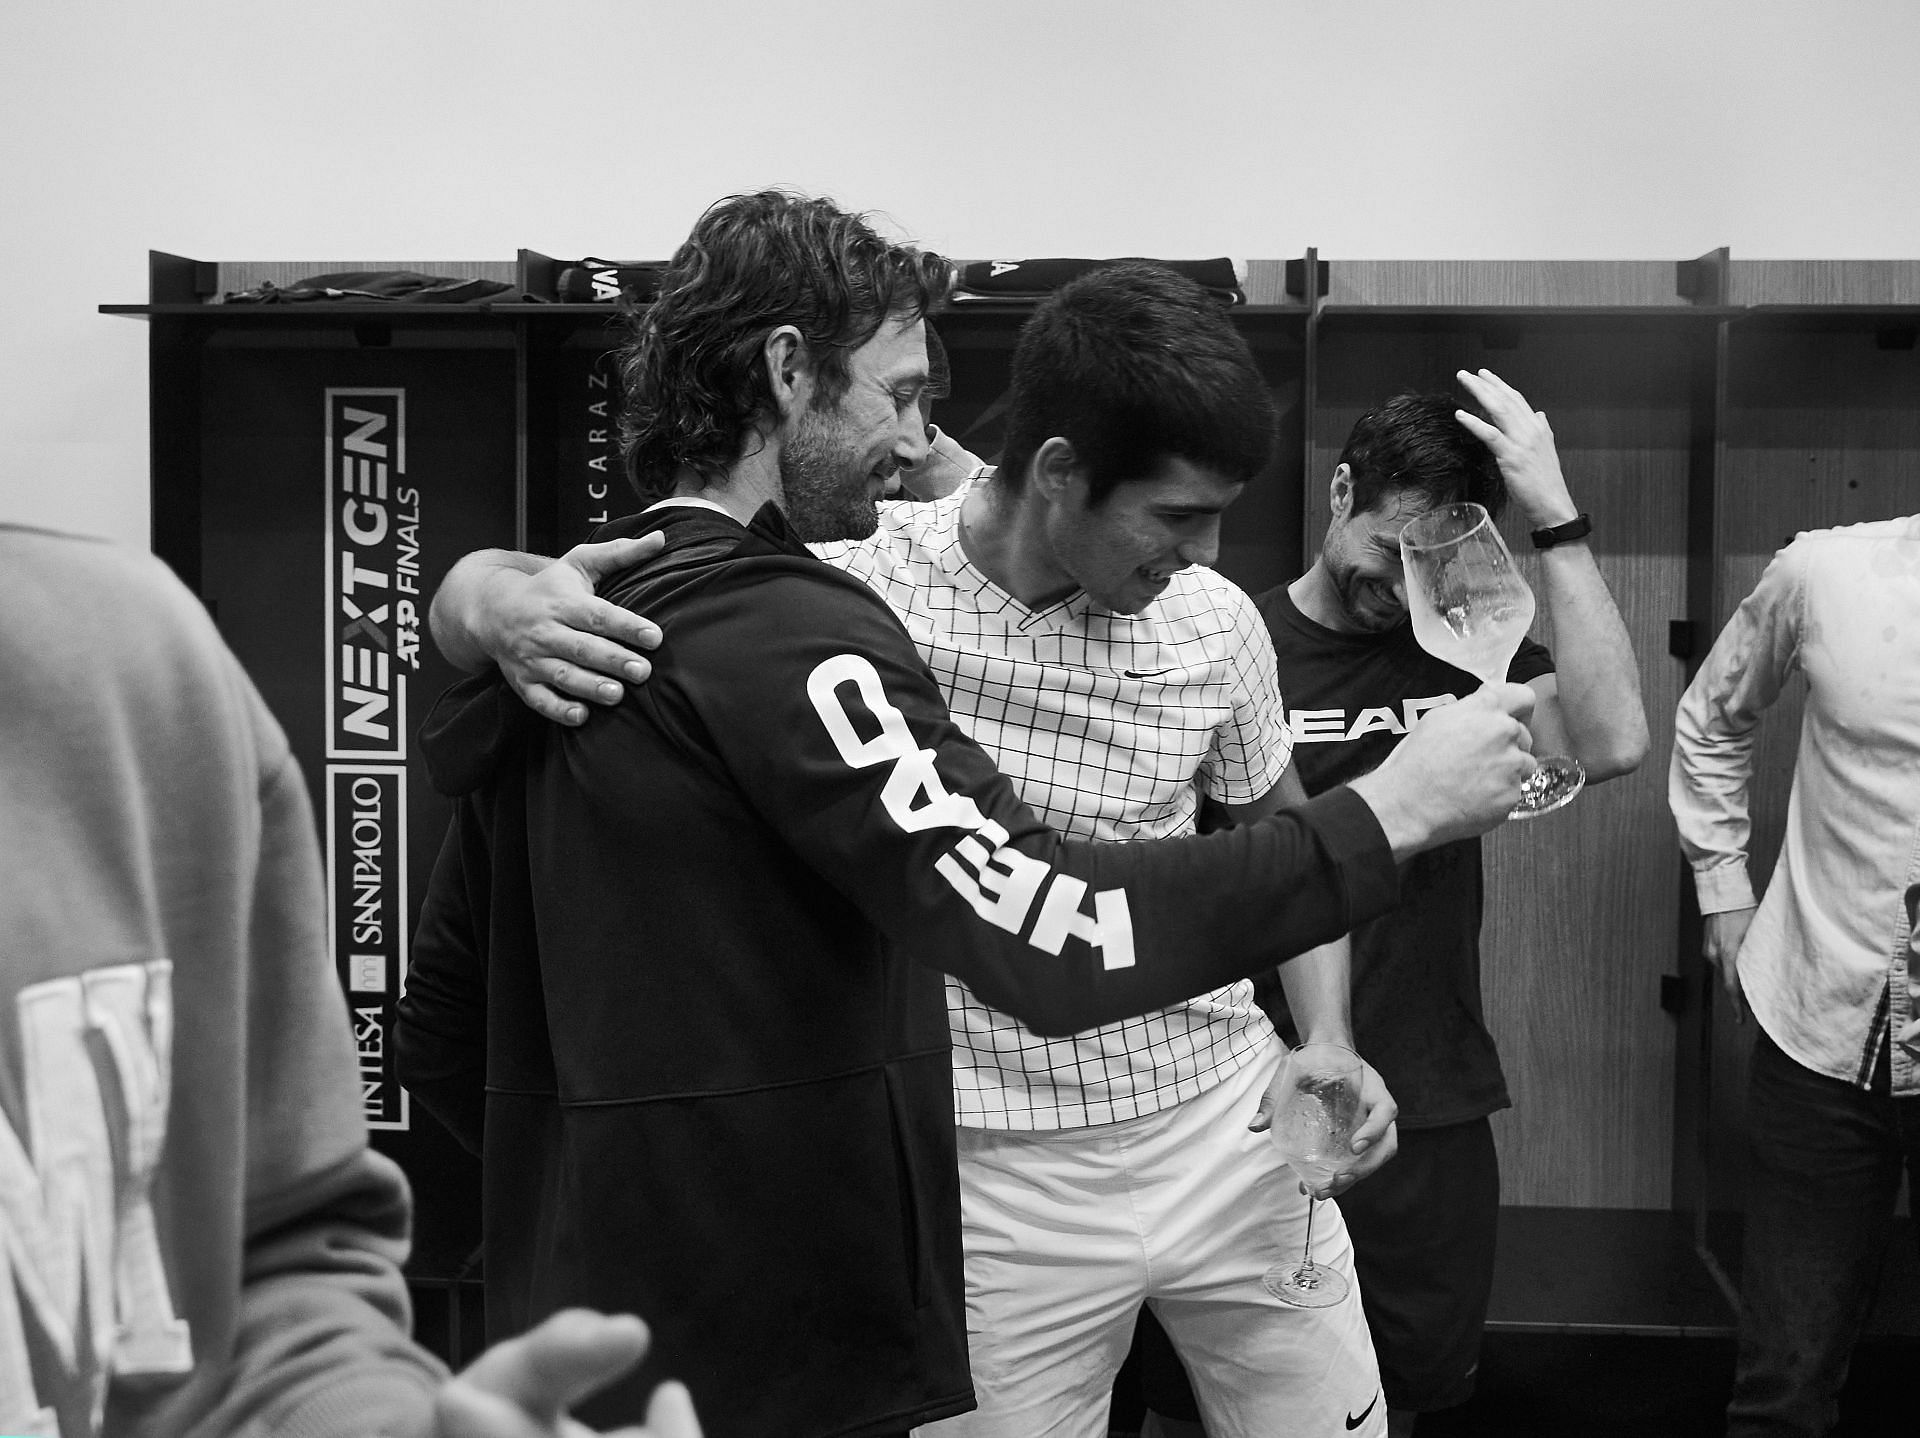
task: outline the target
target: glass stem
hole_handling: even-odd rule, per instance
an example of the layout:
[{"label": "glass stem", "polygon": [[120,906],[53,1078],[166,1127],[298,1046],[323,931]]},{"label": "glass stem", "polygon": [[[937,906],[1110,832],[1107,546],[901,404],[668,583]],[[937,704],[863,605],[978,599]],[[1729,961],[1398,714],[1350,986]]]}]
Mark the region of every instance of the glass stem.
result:
[{"label": "glass stem", "polygon": [[1316,1200],[1309,1193],[1305,1241],[1299,1273],[1303,1278],[1310,1278],[1314,1273],[1315,1265],[1312,1253],[1312,1234]]}]

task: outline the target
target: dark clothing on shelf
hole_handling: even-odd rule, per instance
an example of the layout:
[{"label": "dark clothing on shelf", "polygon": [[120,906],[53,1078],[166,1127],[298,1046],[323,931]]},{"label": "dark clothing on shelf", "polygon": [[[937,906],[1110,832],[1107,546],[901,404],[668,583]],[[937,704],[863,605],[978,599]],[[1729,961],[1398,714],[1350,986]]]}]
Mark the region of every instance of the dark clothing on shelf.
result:
[{"label": "dark clothing on shelf", "polygon": [[[971,300],[1035,301],[1080,276],[1117,263],[1138,263],[1142,261],[1071,258],[1037,258],[1018,260],[975,261],[960,265],[954,298],[961,305]],[[1228,257],[1199,260],[1149,260],[1143,262],[1170,269],[1200,285],[1218,300],[1231,304],[1244,304],[1246,299],[1234,261]]]},{"label": "dark clothing on shelf", "polygon": [[504,297],[513,287],[505,282],[474,277],[438,276],[407,270],[337,272],[307,276],[283,287],[265,279],[251,289],[225,293],[223,304],[280,304],[336,301],[464,304]]},{"label": "dark clothing on shelf", "polygon": [[[1353,1030],[1357,1046],[1382,1076],[1400,1107],[1401,1130],[1445,1126],[1479,1118],[1511,1105],[1499,1057],[1483,1016],[1478,948],[1482,905],[1481,843],[1474,838],[1431,849],[1401,866],[1401,906],[1356,928],[1352,935]],[[1255,599],[1272,635],[1300,779],[1310,797],[1379,767],[1422,712],[1477,690],[1480,681],[1421,650],[1409,624],[1386,635],[1343,633],[1327,629],[1302,614],[1283,585]],[[1553,671],[1551,656],[1543,646],[1525,639],[1509,669],[1509,679],[1523,683]],[[1296,1042],[1277,983],[1265,997],[1284,1037]]]},{"label": "dark clothing on shelf", "polygon": [[746,527],[710,508],[672,503],[602,532],[666,531],[667,550],[608,582],[606,596],[658,622],[667,636],[650,682],[576,730],[534,721],[494,678],[456,685],[428,722],[424,748],[438,785],[461,797],[426,900],[396,1038],[408,1087],[483,1156],[489,1327],[514,1332],[569,1303],[641,1312],[656,1340],[639,1372],[581,1410],[593,1422],[638,1421],[643,1396],[662,1375],[687,1380],[709,1438],[869,1438],[970,1408],[943,970],[1043,1034],[1069,1033],[1179,1001],[1330,938],[1393,902],[1397,875],[1372,812],[1348,791],[1230,834],[1152,844],[1072,844],[1041,826],[978,748],[957,729],[900,622],[865,585],[813,559],[770,505]]}]

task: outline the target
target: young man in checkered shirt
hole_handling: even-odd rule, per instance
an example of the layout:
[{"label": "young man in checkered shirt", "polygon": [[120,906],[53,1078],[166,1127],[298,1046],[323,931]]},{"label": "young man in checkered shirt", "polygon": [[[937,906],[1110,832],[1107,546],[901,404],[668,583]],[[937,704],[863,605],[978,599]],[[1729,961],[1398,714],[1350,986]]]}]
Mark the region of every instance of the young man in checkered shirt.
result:
[{"label": "young man in checkered shirt", "polygon": [[[1113,841],[1191,833],[1203,795],[1243,822],[1299,797],[1267,630],[1247,596],[1212,572],[1221,513],[1271,458],[1275,406],[1246,345],[1214,301],[1170,272],[1137,264],[1102,270],[1064,287],[1035,311],[1014,353],[1006,459],[993,478],[929,504],[888,506],[874,537],[815,551],[870,584],[900,615],[963,728],[995,758],[1030,806],[1068,835]],[[1263,1272],[1303,1243],[1307,1200],[1265,1136],[1248,1130],[1282,1049],[1244,981],[1160,1012],[1063,1039],[1042,1039],[948,979],[967,1267],[969,1347],[979,1410],[921,1430],[930,1435],[1105,1434],[1108,1397],[1142,1302],[1151,1302],[1194,1374],[1214,1438],[1281,1431],[1385,1431],[1376,1365],[1359,1303],[1312,1311],[1283,1305],[1261,1287]],[[453,620],[555,717],[578,722],[584,711],[542,688],[551,662],[513,657],[543,646],[540,627],[578,614],[526,599],[516,612],[455,576],[436,602],[436,627]],[[1296,959],[1281,970],[1305,1039],[1351,1044],[1344,943]],[[1392,1155],[1394,1103],[1370,1070],[1366,1116],[1345,1186]],[[1315,1222],[1316,1256],[1351,1273],[1351,1247],[1334,1208]],[[595,640],[576,659],[615,674],[638,657]],[[628,612],[592,620],[602,633],[639,639]],[[566,687],[605,703],[604,680],[578,672]]]}]

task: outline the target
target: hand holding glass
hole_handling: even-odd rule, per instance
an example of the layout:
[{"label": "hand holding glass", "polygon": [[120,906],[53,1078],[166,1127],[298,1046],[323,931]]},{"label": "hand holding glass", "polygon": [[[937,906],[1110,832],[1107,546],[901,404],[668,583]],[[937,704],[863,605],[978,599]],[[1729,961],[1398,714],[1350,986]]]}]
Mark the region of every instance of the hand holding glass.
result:
[{"label": "hand holding glass", "polygon": [[[1477,503],[1457,503],[1437,507],[1406,524],[1400,538],[1409,613],[1416,639],[1428,653],[1491,684],[1502,680],[1535,615],[1535,599],[1486,509]],[[1584,770],[1576,759],[1560,756],[1536,756],[1538,770],[1525,781],[1520,802],[1508,816],[1517,820],[1551,812],[1569,802],[1585,784]]]},{"label": "hand holding glass", "polygon": [[1331,1307],[1343,1300],[1351,1290],[1346,1275],[1314,1262],[1312,1240],[1315,1203],[1310,1190],[1325,1185],[1353,1161],[1351,1142],[1360,1119],[1363,1064],[1356,1052],[1335,1044],[1306,1044],[1287,1054],[1275,1084],[1270,1134],[1285,1162],[1309,1191],[1305,1242],[1301,1258],[1278,1263],[1263,1276],[1265,1289],[1284,1302],[1303,1308]]}]

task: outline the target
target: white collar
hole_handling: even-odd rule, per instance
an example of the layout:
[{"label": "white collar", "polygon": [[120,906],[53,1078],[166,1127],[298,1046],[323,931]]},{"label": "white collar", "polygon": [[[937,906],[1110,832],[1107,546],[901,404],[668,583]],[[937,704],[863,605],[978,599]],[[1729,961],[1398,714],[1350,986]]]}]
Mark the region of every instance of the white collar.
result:
[{"label": "white collar", "polygon": [[731,517],[728,511],[722,506],[712,501],[692,496],[672,496],[648,506],[642,513],[650,513],[666,507],[703,507]]}]

